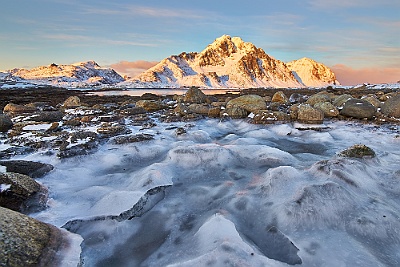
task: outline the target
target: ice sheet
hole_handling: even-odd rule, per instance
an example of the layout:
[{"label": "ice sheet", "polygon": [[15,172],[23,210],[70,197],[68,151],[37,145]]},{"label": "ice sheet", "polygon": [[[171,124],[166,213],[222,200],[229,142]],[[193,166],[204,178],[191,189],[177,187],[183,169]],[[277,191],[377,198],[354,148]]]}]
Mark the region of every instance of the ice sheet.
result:
[{"label": "ice sheet", "polygon": [[[147,142],[123,145],[104,144],[92,155],[60,160],[42,154],[26,156],[55,165],[55,169],[39,181],[49,188],[50,196],[49,208],[32,216],[60,227],[70,221],[69,230],[83,236],[82,251],[83,266],[219,266],[223,265],[242,266],[286,266],[300,263],[304,266],[395,266],[400,264],[400,173],[399,130],[397,126],[383,127],[345,122],[326,123],[324,130],[298,130],[295,125],[252,125],[240,120],[231,121],[203,120],[189,126],[182,123],[168,124],[159,122],[152,130],[155,139]],[[377,158],[354,159],[343,158],[338,155],[340,151],[360,142],[376,151]],[[174,127],[185,127],[187,133],[176,137]],[[132,127],[133,134],[139,130]]]}]

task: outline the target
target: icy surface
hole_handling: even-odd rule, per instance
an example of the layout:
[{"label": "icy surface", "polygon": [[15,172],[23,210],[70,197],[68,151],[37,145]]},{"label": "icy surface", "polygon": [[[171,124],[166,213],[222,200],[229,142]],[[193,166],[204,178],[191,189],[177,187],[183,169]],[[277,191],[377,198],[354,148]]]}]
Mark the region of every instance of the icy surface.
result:
[{"label": "icy surface", "polygon": [[[305,130],[301,124],[252,125],[240,120],[223,122],[212,119],[194,122],[190,125],[158,123],[155,128],[139,132],[154,134],[155,140],[124,145],[104,144],[92,155],[60,160],[44,154],[25,156],[27,160],[38,160],[55,165],[55,169],[39,181],[50,189],[49,207],[40,213],[32,214],[36,218],[82,235],[82,266],[285,266],[292,265],[311,266],[400,266],[400,142],[398,126],[382,127],[344,122],[328,123],[314,130]],[[376,151],[376,158],[355,159],[338,157],[339,152],[359,142]],[[184,127],[188,133],[176,136],[174,127]],[[140,127],[131,126],[132,133],[138,133]]]}]

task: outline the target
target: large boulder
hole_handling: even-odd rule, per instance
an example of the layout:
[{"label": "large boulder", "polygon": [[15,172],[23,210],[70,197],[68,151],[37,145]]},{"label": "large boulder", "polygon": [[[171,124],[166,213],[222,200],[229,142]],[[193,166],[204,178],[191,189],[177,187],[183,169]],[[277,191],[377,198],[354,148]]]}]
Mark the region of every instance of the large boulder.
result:
[{"label": "large boulder", "polygon": [[319,124],[323,122],[324,117],[324,113],[320,110],[311,106],[312,105],[306,104],[302,104],[298,106],[297,115],[297,120],[304,123],[315,124]]},{"label": "large boulder", "polygon": [[347,100],[344,105],[342,111],[341,109],[340,114],[344,116],[351,117],[359,119],[363,119],[365,118],[370,119],[374,117],[376,113],[377,110],[375,106],[374,106],[369,102],[365,100],[361,99],[353,99],[355,98]]},{"label": "large boulder", "polygon": [[76,236],[68,233],[67,231],[58,229],[54,226],[44,223],[14,211],[0,207],[0,266],[8,266],[12,267],[27,266],[77,266],[79,263],[79,256],[80,252],[79,248],[67,250],[68,246],[77,247],[82,240]]},{"label": "large boulder", "polygon": [[339,115],[339,111],[332,103],[328,102],[319,102],[314,105],[314,108],[320,109],[324,113],[324,117],[336,117]]},{"label": "large boulder", "polygon": [[231,100],[227,103],[227,108],[239,107],[249,112],[255,112],[259,110],[266,110],[267,106],[265,101],[261,96],[255,95],[244,95],[237,98],[235,98]]},{"label": "large boulder", "polygon": [[198,88],[196,87],[191,87],[186,93],[183,99],[184,102],[191,103],[196,103],[200,104],[202,103],[206,103],[207,98],[205,94]]},{"label": "large boulder", "polygon": [[279,92],[276,92],[273,96],[271,100],[271,102],[276,103],[285,104],[289,104],[290,102],[289,98],[281,91],[277,91]]},{"label": "large boulder", "polygon": [[7,171],[8,172],[12,172],[27,175],[33,178],[38,178],[43,176],[54,168],[52,165],[43,163],[30,161],[20,160],[8,160],[6,161],[2,160],[1,162],[0,160],[0,165],[5,166]]},{"label": "large boulder", "polygon": [[47,199],[47,189],[28,176],[23,174],[7,172],[8,173],[0,173],[0,183],[1,187],[0,192],[0,206],[8,208],[17,211],[27,212],[30,211],[38,211],[43,209],[46,207]]},{"label": "large boulder", "polygon": [[391,117],[400,118],[400,93],[399,95],[392,97],[385,101],[382,107],[382,113],[386,115]]},{"label": "large boulder", "polygon": [[338,108],[342,108],[344,105],[348,100],[354,98],[351,95],[347,94],[343,94],[339,96],[333,100],[332,104]]},{"label": "large boulder", "polygon": [[305,103],[310,105],[313,106],[314,106],[319,103],[330,102],[331,100],[330,96],[326,93],[318,93],[309,97],[309,98]]},{"label": "large boulder", "polygon": [[8,115],[4,114],[0,114],[0,132],[6,132],[13,127],[13,123]]}]

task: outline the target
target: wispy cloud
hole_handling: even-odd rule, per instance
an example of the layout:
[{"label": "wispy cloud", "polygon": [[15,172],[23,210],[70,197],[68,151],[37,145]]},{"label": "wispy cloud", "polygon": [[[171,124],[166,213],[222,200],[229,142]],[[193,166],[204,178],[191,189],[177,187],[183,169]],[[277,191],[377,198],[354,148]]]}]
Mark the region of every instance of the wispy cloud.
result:
[{"label": "wispy cloud", "polygon": [[189,9],[183,9],[154,7],[139,5],[121,5],[119,6],[115,6],[112,8],[98,8],[89,6],[84,9],[84,13],[88,14],[109,15],[117,15],[132,16],[134,15],[139,16],[159,18],[174,18],[197,19],[201,19],[205,18],[205,14],[210,13],[206,11],[199,12]]},{"label": "wispy cloud", "polygon": [[336,75],[337,79],[344,85],[353,85],[365,83],[370,83],[374,84],[379,83],[392,83],[396,82],[400,80],[400,68],[362,68],[356,69],[343,64],[338,64],[331,67],[331,68]]},{"label": "wispy cloud", "polygon": [[140,60],[138,61],[132,61],[134,62],[126,61],[121,61],[117,63],[113,64],[110,65],[111,68],[115,69],[118,73],[132,77],[133,77],[154,66],[159,62],[155,61],[148,61]]},{"label": "wispy cloud", "polygon": [[308,3],[312,8],[326,10],[333,10],[346,8],[367,7],[379,6],[386,5],[395,6],[399,6],[399,5],[398,1],[392,0],[367,0],[369,1],[361,0],[308,0]]}]

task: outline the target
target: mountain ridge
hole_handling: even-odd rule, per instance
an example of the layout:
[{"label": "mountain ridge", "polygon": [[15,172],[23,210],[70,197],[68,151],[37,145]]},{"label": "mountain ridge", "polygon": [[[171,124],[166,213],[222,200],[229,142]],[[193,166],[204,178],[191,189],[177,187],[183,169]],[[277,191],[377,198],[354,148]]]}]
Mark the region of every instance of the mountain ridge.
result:
[{"label": "mountain ridge", "polygon": [[[157,65],[142,73],[120,84],[123,86],[140,87],[179,87],[196,86],[208,88],[238,88],[261,87],[324,87],[338,83],[334,74],[329,68],[322,64],[310,59],[312,69],[316,69],[316,71],[300,71],[297,69],[290,69],[285,63],[270,56],[262,49],[249,42],[245,42],[239,37],[232,37],[228,35],[223,35],[210,44],[201,52],[182,53],[178,55],[173,55],[160,61]],[[297,66],[293,62],[293,66]]]}]

